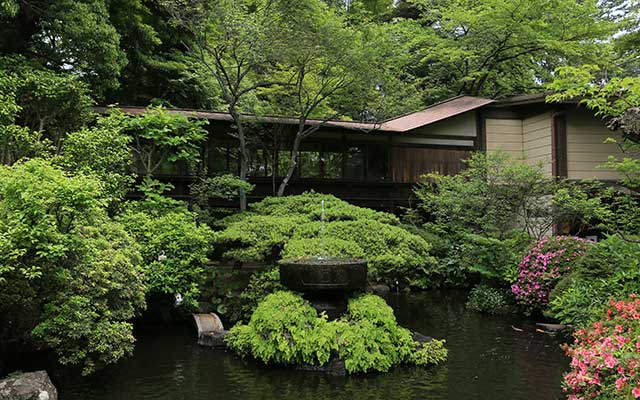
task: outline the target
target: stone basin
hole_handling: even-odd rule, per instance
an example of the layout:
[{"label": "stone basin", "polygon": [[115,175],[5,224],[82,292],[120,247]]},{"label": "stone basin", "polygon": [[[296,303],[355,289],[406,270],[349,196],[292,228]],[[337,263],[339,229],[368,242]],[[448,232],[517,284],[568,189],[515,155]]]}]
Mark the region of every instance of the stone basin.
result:
[{"label": "stone basin", "polygon": [[289,289],[303,293],[305,297],[317,311],[326,313],[329,320],[338,319],[346,310],[349,295],[356,291],[365,290],[367,283],[367,262],[359,259],[333,258],[300,258],[298,259],[285,259],[280,262],[280,282]]},{"label": "stone basin", "polygon": [[302,258],[298,259],[288,259],[280,261],[280,280],[283,285],[292,290],[303,292],[348,292],[365,289],[367,282],[367,265],[366,261],[358,259],[334,258]]}]

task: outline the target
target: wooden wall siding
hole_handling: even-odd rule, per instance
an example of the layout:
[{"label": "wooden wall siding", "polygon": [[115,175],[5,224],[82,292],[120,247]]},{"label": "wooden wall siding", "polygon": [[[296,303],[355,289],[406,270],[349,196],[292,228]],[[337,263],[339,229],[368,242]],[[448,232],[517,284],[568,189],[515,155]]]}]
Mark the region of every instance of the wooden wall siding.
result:
[{"label": "wooden wall siding", "polygon": [[590,114],[583,110],[574,110],[567,113],[567,170],[569,179],[598,179],[611,180],[618,179],[618,175],[613,171],[596,167],[607,161],[608,155],[620,155],[620,150],[615,144],[603,143],[609,137],[619,139],[620,135],[607,129],[601,119]]},{"label": "wooden wall siding", "polygon": [[531,165],[535,165],[542,164],[545,173],[549,176],[553,176],[552,165],[553,158],[552,149],[552,124],[553,120],[551,112],[541,114],[522,120],[523,132],[523,153],[525,162]]},{"label": "wooden wall siding", "polygon": [[477,136],[476,123],[476,111],[468,111],[468,112],[419,128],[418,128],[406,133],[405,135],[416,136],[428,135],[465,137],[473,138]]},{"label": "wooden wall siding", "polygon": [[437,172],[447,175],[453,175],[461,171],[464,166],[463,160],[469,159],[472,151],[466,150],[432,149],[426,148],[408,148],[396,147],[392,149],[392,176],[393,182],[404,183],[410,183],[417,182],[421,175],[432,172]]},{"label": "wooden wall siding", "polygon": [[501,119],[487,118],[485,123],[486,149],[488,151],[495,151],[500,150],[506,152],[514,159],[521,160],[523,157],[523,122],[519,119]]}]

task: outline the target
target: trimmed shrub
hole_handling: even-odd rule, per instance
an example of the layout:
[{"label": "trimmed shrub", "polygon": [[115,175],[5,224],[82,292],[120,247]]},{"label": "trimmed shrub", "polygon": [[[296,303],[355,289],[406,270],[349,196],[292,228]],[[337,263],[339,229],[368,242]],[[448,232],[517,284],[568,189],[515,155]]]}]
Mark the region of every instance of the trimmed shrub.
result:
[{"label": "trimmed shrub", "polygon": [[[307,193],[303,195],[276,199],[268,198],[252,206],[252,212],[228,219],[226,229],[216,234],[215,243],[223,249],[223,256],[242,261],[275,262],[282,255],[289,257],[308,257],[321,255],[358,257],[368,260],[371,279],[412,286],[429,287],[430,275],[436,260],[429,254],[430,246],[425,240],[398,225],[398,219],[393,215],[353,206],[332,196]],[[323,233],[321,218],[321,200],[325,200],[327,215]]]},{"label": "trimmed shrub", "polygon": [[292,239],[286,243],[282,257],[285,258],[300,258],[312,256],[338,257],[355,258],[365,258],[365,253],[361,247],[356,243],[352,241],[340,239],[332,237],[324,238]]},{"label": "trimmed shrub", "polygon": [[566,352],[571,358],[571,371],[565,375],[563,387],[570,400],[609,399],[631,399],[640,397],[640,382],[637,377],[640,369],[640,300],[633,294],[629,301],[610,301],[608,310],[600,316],[600,320],[592,324],[589,328],[576,331],[574,335],[575,343]]},{"label": "trimmed shrub", "polygon": [[447,354],[443,341],[433,340],[422,345],[414,341],[410,331],[398,326],[391,308],[379,297],[372,295],[366,295],[350,300],[347,313],[340,320],[328,322],[325,315],[318,316],[313,308],[298,295],[285,291],[281,291],[268,295],[259,305],[247,325],[238,324],[231,329],[226,339],[229,346],[243,356],[251,356],[266,363],[293,365],[302,363],[314,365],[323,365],[333,358],[338,357],[344,360],[347,372],[352,373],[375,371],[388,371],[391,367],[403,363],[418,365],[424,365],[443,362],[446,358]]},{"label": "trimmed shrub", "polygon": [[268,197],[261,201],[251,205],[251,210],[256,213],[261,215],[276,216],[290,216],[299,215],[310,221],[320,221],[322,213],[321,201],[325,201],[325,221],[373,220],[392,225],[398,225],[400,222],[398,218],[392,214],[373,210],[368,208],[355,206],[332,195],[326,194],[322,194],[311,191],[300,195],[280,197]]},{"label": "trimmed shrub", "polygon": [[548,304],[549,294],[559,280],[564,276],[568,274],[577,258],[584,254],[592,243],[581,238],[566,236],[559,236],[551,238],[545,238],[537,242],[518,266],[519,272],[517,281],[511,287],[516,299],[527,311],[540,310]]},{"label": "trimmed shrub", "polygon": [[482,313],[495,314],[503,313],[508,310],[509,302],[504,289],[494,288],[481,283],[475,287],[470,291],[466,306],[468,309]]},{"label": "trimmed shrub", "polygon": [[640,243],[626,241],[615,235],[613,235],[591,247],[578,261],[570,274],[561,280],[550,295],[550,315],[564,323],[584,326],[597,320],[604,311],[610,298],[626,298],[633,293],[640,293]]},{"label": "trimmed shrub", "polygon": [[[325,225],[325,237],[351,242],[362,249],[364,253],[364,257],[368,262],[369,275],[374,280],[384,281],[388,283],[398,282],[405,285],[424,288],[428,287],[430,282],[429,277],[435,265],[435,260],[429,253],[431,246],[419,236],[409,233],[403,228],[386,224],[373,220],[357,220],[353,221],[337,221]],[[300,240],[316,238],[320,235],[321,223],[310,223],[296,229],[292,238]]]},{"label": "trimmed shrub", "polygon": [[215,243],[224,248],[224,257],[245,262],[267,262],[272,263],[279,258],[280,252],[291,238],[296,228],[305,223],[305,219],[301,217],[282,217],[257,215],[250,214],[232,223],[224,230],[214,236]]}]

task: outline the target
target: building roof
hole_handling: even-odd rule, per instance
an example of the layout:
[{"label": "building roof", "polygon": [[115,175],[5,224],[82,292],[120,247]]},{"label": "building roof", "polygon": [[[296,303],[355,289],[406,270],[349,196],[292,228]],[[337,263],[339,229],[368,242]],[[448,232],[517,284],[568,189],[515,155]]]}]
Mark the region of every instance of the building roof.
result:
[{"label": "building roof", "polygon": [[458,96],[433,105],[421,111],[408,114],[385,121],[382,125],[381,130],[399,132],[404,132],[424,126],[479,108],[494,102],[494,100],[483,98],[468,96]]},{"label": "building roof", "polygon": [[[372,131],[393,132],[401,133],[441,121],[448,118],[474,110],[494,102],[494,100],[469,96],[458,96],[430,106],[423,110],[407,114],[380,122],[366,122],[337,120],[307,119],[307,125],[320,125],[328,127],[364,131],[368,132]],[[232,122],[230,113],[222,112],[177,108],[169,108],[168,111],[182,114],[194,118]],[[263,116],[247,115],[247,117],[255,119],[259,122],[295,125],[299,122],[298,118],[283,116]],[[121,110],[127,113],[137,115],[148,111],[145,107],[120,106]],[[107,112],[108,107],[97,107],[96,112]]]}]

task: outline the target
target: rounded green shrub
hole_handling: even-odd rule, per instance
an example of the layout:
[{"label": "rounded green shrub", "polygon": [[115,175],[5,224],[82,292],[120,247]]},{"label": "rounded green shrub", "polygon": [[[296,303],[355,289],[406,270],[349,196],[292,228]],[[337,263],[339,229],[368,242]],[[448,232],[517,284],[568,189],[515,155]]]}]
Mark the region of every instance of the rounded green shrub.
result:
[{"label": "rounded green shrub", "polygon": [[268,197],[257,203],[251,205],[251,211],[260,215],[277,216],[301,216],[310,221],[320,221],[322,214],[322,201],[325,201],[325,221],[364,220],[375,220],[384,223],[395,225],[400,223],[399,219],[393,214],[377,211],[367,208],[355,206],[332,195],[318,193],[311,191],[300,195],[280,197]]},{"label": "rounded green shrub", "polygon": [[476,285],[470,292],[466,305],[468,309],[482,313],[495,314],[503,313],[508,310],[509,302],[506,291],[503,289],[495,288],[484,284]]},{"label": "rounded green shrub", "polygon": [[434,340],[421,344],[413,340],[411,332],[397,324],[393,311],[382,298],[368,294],[350,300],[347,313],[337,321],[327,321],[325,314],[319,316],[310,305],[298,295],[284,290],[269,295],[261,302],[252,316],[248,324],[238,324],[231,329],[226,339],[229,347],[244,356],[251,356],[266,363],[274,363],[286,365],[294,365],[302,363],[314,365],[323,365],[333,358],[343,359],[348,373],[355,373],[373,371],[387,371],[392,367],[399,364],[423,365],[440,363],[446,359],[447,353],[443,341]]},{"label": "rounded green shrub", "polygon": [[550,309],[548,313],[563,323],[583,326],[597,320],[604,311],[610,299],[621,299],[640,292],[640,243],[625,240],[617,235],[613,235],[589,248],[585,254],[577,261],[570,274],[562,279],[550,294]]},{"label": "rounded green shrub", "polygon": [[208,255],[212,248],[211,243],[213,233],[208,226],[196,224],[193,214],[180,207],[172,211],[164,212],[157,215],[135,209],[130,210],[119,217],[119,220],[136,239],[140,245],[142,255],[145,278],[149,293],[159,293],[172,295],[178,293],[182,296],[184,305],[193,309],[197,308],[200,291],[200,286],[204,279],[204,269],[208,259]]},{"label": "rounded green shrub", "polygon": [[[244,261],[275,262],[280,257],[311,257],[320,255],[364,258],[368,262],[370,278],[377,281],[425,288],[429,286],[431,274],[435,267],[435,260],[430,254],[430,245],[421,237],[400,226],[397,217],[390,214],[354,206],[332,196],[313,193],[281,198],[268,198],[252,206],[251,212],[238,215],[225,221],[225,229],[215,234],[215,242],[223,252],[223,257]],[[326,218],[324,225],[320,220],[321,200],[325,200]]]},{"label": "rounded green shrub", "polygon": [[322,239],[318,238],[300,239],[292,239],[284,246],[283,258],[298,258],[318,256],[333,257],[360,258],[365,258],[365,253],[361,247],[356,243],[352,241],[340,239],[332,237],[327,237]]},{"label": "rounded green shrub", "polygon": [[[429,284],[429,276],[435,265],[435,260],[430,254],[430,245],[419,236],[411,233],[400,227],[386,224],[373,220],[357,220],[353,221],[337,221],[325,225],[324,237],[352,242],[363,250],[364,256],[368,263],[369,275],[373,280],[391,283],[399,282],[404,285],[426,288]],[[321,225],[317,223],[303,225],[294,231],[293,238],[299,240],[317,238],[320,234]]]}]

